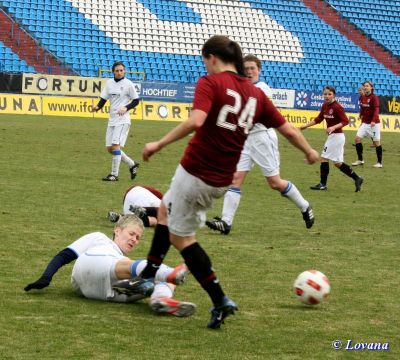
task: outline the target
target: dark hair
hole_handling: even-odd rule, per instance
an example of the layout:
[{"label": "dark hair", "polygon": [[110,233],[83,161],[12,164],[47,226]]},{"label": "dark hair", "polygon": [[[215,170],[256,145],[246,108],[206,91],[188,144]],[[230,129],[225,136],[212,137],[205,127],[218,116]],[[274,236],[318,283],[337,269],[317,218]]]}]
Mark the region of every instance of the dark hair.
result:
[{"label": "dark hair", "polygon": [[116,61],[112,66],[112,72],[114,72],[115,68],[118,66],[123,66],[125,69],[125,66],[123,62],[121,61]]},{"label": "dark hair", "polygon": [[215,35],[206,41],[202,48],[202,56],[205,58],[209,58],[210,54],[216,56],[224,62],[227,63],[231,63],[235,65],[237,71],[239,75],[244,75],[243,58],[242,51],[238,43],[229,39],[227,36]]},{"label": "dark hair", "polygon": [[255,62],[259,70],[261,70],[262,66],[262,64],[260,60],[257,56],[250,54],[248,55],[247,55],[243,58],[243,62]]},{"label": "dark hair", "polygon": [[324,87],[324,90],[328,90],[332,92],[336,95],[336,91],[334,87],[329,85],[328,85]]}]

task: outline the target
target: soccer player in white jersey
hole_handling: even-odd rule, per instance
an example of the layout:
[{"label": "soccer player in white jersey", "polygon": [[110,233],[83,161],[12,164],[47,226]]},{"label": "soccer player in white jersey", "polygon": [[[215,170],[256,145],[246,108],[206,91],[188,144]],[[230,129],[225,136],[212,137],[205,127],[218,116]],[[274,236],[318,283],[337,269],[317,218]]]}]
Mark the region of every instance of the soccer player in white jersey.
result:
[{"label": "soccer player in white jersey", "polygon": [[188,272],[186,265],[182,264],[174,268],[164,265],[156,272],[156,284],[152,293],[145,288],[141,288],[139,292],[134,293],[126,289],[143,270],[147,263],[146,259],[134,261],[124,255],[135,249],[138,245],[144,229],[142,221],[135,215],[131,214],[120,218],[115,227],[113,239],[100,232],[95,232],[83,236],[58,253],[49,263],[41,277],[36,281],[26,286],[24,290],[29,291],[33,289],[43,289],[49,285],[55,273],[64,265],[76,260],[72,272],[71,279],[72,287],[81,295],[87,298],[115,302],[132,302],[142,299],[151,293],[150,306],[154,311],[161,313],[167,313],[177,316],[190,316],[195,310],[195,304],[179,301],[172,298],[175,286],[183,283]]},{"label": "soccer player in white jersey", "polygon": [[[280,178],[280,164],[278,144],[278,139],[274,129],[265,127],[263,124],[257,123],[251,130],[243,148],[231,186],[225,195],[222,213],[222,217],[216,217],[212,220],[207,220],[206,225],[212,229],[226,235],[230,232],[235,214],[239,206],[241,195],[241,188],[247,174],[252,168],[255,163],[259,165],[265,177],[270,188],[278,191],[285,197],[291,201],[300,209],[307,228],[311,228],[314,222],[314,217],[312,208],[307,200],[305,200],[297,188],[292,182]],[[244,68],[246,76],[272,100],[272,89],[264,82],[259,81],[261,70],[261,62],[255,55],[248,55],[244,57]]]},{"label": "soccer player in white jersey", "polygon": [[121,62],[115,62],[112,67],[114,78],[107,81],[106,85],[101,94],[99,103],[93,108],[93,112],[96,112],[104,106],[107,100],[110,100],[110,104],[109,119],[106,134],[106,148],[108,152],[112,154],[112,160],[111,173],[102,179],[104,181],[118,181],[119,171],[121,160],[129,166],[130,175],[133,180],[136,176],[139,164],[130,158],[122,149],[125,145],[128,135],[131,123],[129,111],[139,104],[139,98],[133,83],[129,80],[125,78],[125,65]]}]

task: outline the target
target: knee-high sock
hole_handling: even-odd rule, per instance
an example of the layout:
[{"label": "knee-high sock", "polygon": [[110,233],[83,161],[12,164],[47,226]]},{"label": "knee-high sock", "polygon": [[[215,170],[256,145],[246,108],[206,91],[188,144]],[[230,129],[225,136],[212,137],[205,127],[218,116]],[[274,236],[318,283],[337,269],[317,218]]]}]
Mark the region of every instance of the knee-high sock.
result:
[{"label": "knee-high sock", "polygon": [[119,172],[120,165],[121,161],[121,151],[119,150],[112,150],[112,161],[111,174],[117,176],[118,176]]},{"label": "knee-high sock", "polygon": [[207,254],[201,246],[197,242],[191,245],[190,245],[181,251],[181,254],[184,259],[186,264],[193,275],[203,288],[209,295],[212,301],[215,306],[219,306],[222,302],[224,295],[225,295],[219,283],[219,281],[214,271],[213,271],[210,259]]},{"label": "knee-high sock", "polygon": [[339,170],[348,176],[355,180],[359,177],[353,170],[350,166],[344,163],[342,163],[342,164],[339,168]]},{"label": "knee-high sock", "polygon": [[289,181],[288,180],[288,184],[284,191],[280,194],[283,196],[287,198],[295,204],[302,212],[306,211],[309,206],[310,205],[308,201],[304,199],[300,192],[295,185]]},{"label": "knee-high sock", "polygon": [[241,189],[232,187],[230,188],[229,188],[224,197],[224,201],[222,213],[222,220],[224,220],[228,225],[232,225],[234,217],[239,205],[241,196]]},{"label": "knee-high sock", "polygon": [[382,163],[382,146],[380,145],[376,147],[377,162],[380,163]]},{"label": "knee-high sock", "polygon": [[147,266],[143,271],[141,275],[142,278],[154,278],[156,273],[163,261],[171,245],[169,238],[169,231],[167,225],[157,224],[155,229],[151,246],[147,259]]},{"label": "knee-high sock", "polygon": [[134,159],[133,161],[125,152],[121,150],[121,159],[124,163],[128,164],[129,167],[131,167],[135,165]]},{"label": "knee-high sock", "polygon": [[321,184],[325,185],[327,184],[327,180],[329,173],[329,162],[322,162],[320,166],[320,173],[321,181],[320,179]]},{"label": "knee-high sock", "polygon": [[356,150],[358,158],[358,160],[363,161],[363,144],[361,143],[357,143],[356,146]]}]

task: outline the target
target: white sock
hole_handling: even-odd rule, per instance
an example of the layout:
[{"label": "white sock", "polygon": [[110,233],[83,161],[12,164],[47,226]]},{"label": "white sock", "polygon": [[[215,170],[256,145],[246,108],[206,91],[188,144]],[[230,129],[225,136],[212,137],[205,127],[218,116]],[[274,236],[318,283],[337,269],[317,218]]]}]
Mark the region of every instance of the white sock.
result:
[{"label": "white sock", "polygon": [[135,164],[134,160],[133,160],[121,150],[121,159],[124,163],[128,164],[129,167],[131,167],[135,165]]},{"label": "white sock", "polygon": [[222,220],[226,222],[228,225],[232,225],[234,217],[239,205],[241,196],[241,190],[240,188],[236,188],[230,187],[232,188],[229,188],[224,197],[224,201],[222,213]]},{"label": "white sock", "polygon": [[283,195],[282,196],[286,197],[296,205],[302,212],[306,211],[310,204],[307,200],[305,200],[295,185],[289,181],[287,186],[285,190],[281,193]]},{"label": "white sock", "polygon": [[164,282],[159,283],[155,284],[154,290],[150,298],[150,300],[152,300],[162,298],[172,298],[173,296],[173,291],[170,286],[166,283]]},{"label": "white sock", "polygon": [[[154,280],[157,282],[167,282],[167,278],[174,270],[175,269],[164,264],[161,264],[159,269],[157,270],[156,275]],[[132,264],[131,271],[132,277],[139,276],[147,265],[147,260],[137,260]]]},{"label": "white sock", "polygon": [[112,161],[111,174],[117,176],[118,176],[119,172],[120,165],[121,161],[121,151],[119,150],[112,150]]}]

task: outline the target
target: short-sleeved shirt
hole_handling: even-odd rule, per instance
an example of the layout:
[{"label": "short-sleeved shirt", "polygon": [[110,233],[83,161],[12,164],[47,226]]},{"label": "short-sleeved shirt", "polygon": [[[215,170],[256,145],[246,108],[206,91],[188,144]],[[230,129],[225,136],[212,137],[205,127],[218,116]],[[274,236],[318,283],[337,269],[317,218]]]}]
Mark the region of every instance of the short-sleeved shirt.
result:
[{"label": "short-sleeved shirt", "polygon": [[[326,122],[328,127],[330,127],[340,123],[344,126],[348,125],[349,121],[342,106],[336,101],[331,102],[333,103],[326,103],[326,102],[322,105],[321,110],[318,116],[314,120],[316,124],[321,123],[324,119]],[[342,128],[334,130],[334,133],[343,133]]]},{"label": "short-sleeved shirt", "polygon": [[129,79],[124,78],[116,82],[115,79],[109,79],[106,84],[106,85],[101,94],[101,98],[106,100],[110,100],[109,122],[108,123],[109,126],[114,126],[127,123],[130,123],[130,114],[128,110],[123,116],[118,115],[118,110],[123,107],[128,105],[132,100],[139,98],[133,83]]},{"label": "short-sleeved shirt", "polygon": [[188,173],[199,178],[207,184],[216,187],[230,186],[248,131],[251,129],[253,123],[261,123],[268,127],[278,128],[285,123],[285,119],[261,90],[253,85],[248,79],[232,72],[223,72],[217,74],[201,77],[196,86],[193,104],[193,110],[201,110],[208,114],[204,124],[198,129],[186,148],[181,164]]},{"label": "short-sleeved shirt", "polygon": [[362,123],[370,124],[372,122],[376,123],[380,123],[379,114],[379,97],[372,93],[368,95],[364,95],[360,96],[359,100],[360,112],[360,117],[362,121]]}]

